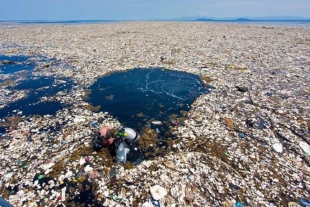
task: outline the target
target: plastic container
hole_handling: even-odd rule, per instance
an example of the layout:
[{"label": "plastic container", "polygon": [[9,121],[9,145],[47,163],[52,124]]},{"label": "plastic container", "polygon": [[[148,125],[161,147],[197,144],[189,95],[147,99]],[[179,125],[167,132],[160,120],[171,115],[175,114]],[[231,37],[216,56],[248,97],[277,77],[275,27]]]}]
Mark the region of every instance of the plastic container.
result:
[{"label": "plastic container", "polygon": [[129,153],[130,149],[129,149],[127,144],[124,142],[122,142],[118,147],[116,154],[116,157],[117,163],[125,163],[127,160],[127,154]]}]

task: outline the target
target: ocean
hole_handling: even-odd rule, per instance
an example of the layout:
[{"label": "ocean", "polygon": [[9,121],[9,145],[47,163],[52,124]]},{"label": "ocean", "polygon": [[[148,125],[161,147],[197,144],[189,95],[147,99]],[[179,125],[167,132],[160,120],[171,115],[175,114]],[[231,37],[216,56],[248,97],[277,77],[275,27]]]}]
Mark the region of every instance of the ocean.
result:
[{"label": "ocean", "polygon": [[[184,20],[180,21],[181,20],[159,20],[162,21],[177,21],[183,22],[181,21],[192,22],[206,22],[232,24],[254,25],[271,26],[283,26],[304,27],[310,27],[310,20],[201,20],[187,20],[189,21]],[[14,24],[63,24],[67,25],[84,24],[105,24],[110,23],[127,22],[131,22],[135,20],[54,20],[26,20],[28,21],[23,20],[17,21],[19,20],[15,20],[13,21],[0,21],[0,24],[5,24],[9,25]],[[156,21],[158,20],[153,20]]]}]

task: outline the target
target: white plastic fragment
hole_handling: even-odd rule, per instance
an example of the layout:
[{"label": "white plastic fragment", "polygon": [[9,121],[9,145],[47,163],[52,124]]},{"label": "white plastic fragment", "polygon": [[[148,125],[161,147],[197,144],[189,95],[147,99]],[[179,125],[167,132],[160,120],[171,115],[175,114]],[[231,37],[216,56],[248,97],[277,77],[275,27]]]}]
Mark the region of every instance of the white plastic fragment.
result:
[{"label": "white plastic fragment", "polygon": [[282,153],[283,149],[282,145],[280,143],[276,143],[272,145],[272,147],[276,152],[281,153]]},{"label": "white plastic fragment", "polygon": [[58,181],[62,181],[66,178],[65,177],[63,174],[58,177]]},{"label": "white plastic fragment", "polygon": [[55,165],[55,163],[47,163],[49,164],[44,164],[42,167],[44,171],[45,171]]},{"label": "white plastic fragment", "polygon": [[298,143],[300,144],[299,145],[302,149],[307,155],[310,155],[310,147],[306,142],[302,141]]},{"label": "white plastic fragment", "polygon": [[65,193],[66,189],[66,187],[65,187],[61,189],[62,194],[61,197],[61,201],[65,201],[66,197]]},{"label": "white plastic fragment", "polygon": [[7,174],[4,176],[4,181],[8,181],[14,174],[14,172],[11,172]]},{"label": "white plastic fragment", "polygon": [[83,116],[75,116],[74,121],[73,119],[74,123],[76,123],[82,122],[86,121],[85,117]]},{"label": "white plastic fragment", "polygon": [[68,171],[65,175],[66,178],[70,178],[73,174],[73,172],[72,171]]},{"label": "white plastic fragment", "polygon": [[86,163],[85,159],[81,157],[79,163],[80,165],[84,165]]},{"label": "white plastic fragment", "polygon": [[77,123],[86,121],[86,119],[79,119],[75,118],[73,121],[75,122],[73,123]]},{"label": "white plastic fragment", "polygon": [[152,121],[152,124],[157,125],[161,125],[163,123],[160,121]]},{"label": "white plastic fragment", "polygon": [[167,190],[164,188],[158,185],[154,185],[156,186],[152,186],[150,189],[150,192],[153,199],[155,200],[159,200],[165,196],[167,195]]},{"label": "white plastic fragment", "polygon": [[154,205],[148,200],[147,202],[143,203],[142,207],[153,207]]},{"label": "white plastic fragment", "polygon": [[84,168],[85,173],[86,172],[89,172],[93,170],[93,168],[88,165]]}]

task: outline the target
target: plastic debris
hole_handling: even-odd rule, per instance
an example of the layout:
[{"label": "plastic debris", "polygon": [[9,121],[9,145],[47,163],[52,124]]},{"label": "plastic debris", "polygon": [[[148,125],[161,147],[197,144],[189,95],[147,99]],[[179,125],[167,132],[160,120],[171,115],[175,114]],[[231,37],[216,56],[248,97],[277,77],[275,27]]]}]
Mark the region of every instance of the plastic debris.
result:
[{"label": "plastic debris", "polygon": [[8,181],[14,174],[14,172],[9,172],[11,173],[7,173],[5,176],[4,174],[4,181]]},{"label": "plastic debris", "polygon": [[82,122],[86,121],[85,117],[83,116],[75,116],[74,121],[73,119],[74,123],[76,123]]},{"label": "plastic debris", "polygon": [[288,207],[301,207],[301,205],[297,204],[299,203],[293,202],[289,202],[288,205]]},{"label": "plastic debris", "polygon": [[276,152],[281,153],[283,152],[283,147],[280,143],[276,143],[272,145],[272,147]]},{"label": "plastic debris", "polygon": [[244,137],[245,139],[245,135],[242,133],[238,134],[239,137],[243,139]]},{"label": "plastic debris", "polygon": [[61,195],[61,201],[65,201],[66,200],[66,196],[65,191],[66,193],[66,187],[65,187],[61,189],[62,194]]},{"label": "plastic debris", "polygon": [[44,176],[45,175],[41,174],[38,176],[38,180],[40,180],[44,178]]},{"label": "plastic debris", "polygon": [[88,157],[86,157],[85,160],[88,164],[89,163],[91,159]]},{"label": "plastic debris", "polygon": [[[98,188],[94,194],[94,198],[99,198],[101,193],[108,192],[108,195],[118,192],[118,196],[122,196],[122,203],[117,204],[105,195],[99,203],[106,207],[118,205],[133,206],[134,196],[144,196],[150,183],[155,183],[169,189],[169,205],[189,206],[184,197],[184,187],[189,181],[191,186],[196,187],[196,195],[203,195],[209,190],[208,196],[196,197],[194,206],[215,206],[215,199],[220,206],[227,199],[229,206],[234,206],[237,198],[242,202],[250,198],[252,204],[264,206],[283,205],[287,198],[297,198],[302,195],[306,200],[310,198],[309,192],[299,188],[309,181],[306,153],[299,144],[309,133],[309,110],[308,105],[310,84],[309,73],[309,47],[307,40],[309,28],[271,27],[235,25],[204,25],[200,23],[191,24],[169,23],[169,31],[161,22],[133,23],[128,22],[117,25],[70,25],[52,26],[53,34],[51,37],[49,26],[36,25],[25,30],[23,24],[12,28],[0,27],[0,39],[6,39],[1,48],[3,54],[43,53],[58,60],[57,65],[35,71],[30,75],[36,78],[51,74],[73,80],[76,87],[53,94],[54,86],[58,80],[48,85],[50,94],[27,105],[34,108],[38,104],[45,104],[49,107],[53,101],[60,101],[63,108],[53,115],[44,115],[28,116],[30,109],[14,107],[7,112],[14,116],[21,108],[24,114],[16,120],[1,117],[0,123],[1,141],[1,182],[3,187],[18,185],[20,194],[16,195],[11,194],[9,198],[15,206],[35,206],[35,199],[44,200],[46,206],[57,206],[57,199],[63,184],[71,185],[66,196],[67,200],[75,197],[74,193],[80,190],[76,186],[82,187],[82,177],[75,174],[82,172],[88,181],[84,168],[87,164],[79,165],[80,157],[92,156],[91,167],[99,170],[101,178],[92,181]],[[130,67],[147,67],[160,65],[159,56],[169,54],[170,47],[180,47],[180,52],[175,53],[162,62],[161,66],[190,73],[201,74],[196,68],[208,67],[207,75],[215,81],[208,83],[216,87],[215,93],[204,94],[196,99],[189,112],[182,118],[172,117],[176,124],[171,128],[172,135],[165,152],[158,152],[162,145],[146,139],[140,145],[148,147],[152,142],[159,155],[129,169],[123,169],[121,164],[115,179],[129,177],[135,185],[125,182],[128,187],[124,192],[122,183],[107,185],[111,180],[108,174],[114,164],[105,153],[92,152],[88,147],[84,152],[85,143],[91,138],[94,128],[91,121],[95,121],[99,125],[111,125],[118,128],[119,122],[107,113],[94,111],[85,99],[89,87],[100,77],[114,71],[121,71]],[[0,80],[0,108],[5,110],[9,104],[17,102],[31,93],[44,92],[37,90],[20,90],[15,87],[29,76],[24,73],[11,76],[1,73]],[[44,172],[41,165],[47,164],[46,160],[56,163],[55,172],[44,175],[49,178],[43,179],[34,186],[32,180],[36,180],[39,174]],[[243,189],[232,197],[218,196],[219,191],[229,192],[228,186],[230,182],[239,186]],[[289,153],[276,154],[272,146],[275,142],[287,144],[290,149]],[[70,170],[80,179],[72,182],[73,177],[58,182],[58,177],[65,174]],[[167,159],[174,161],[180,171],[172,170],[162,165]],[[213,155],[217,159],[197,153],[192,153],[197,147],[210,150],[207,154]],[[222,117],[228,117],[235,126],[229,130],[222,121]],[[237,91],[236,85],[249,86],[248,91],[244,93]],[[26,142],[25,131],[32,132],[33,142]],[[87,121],[74,124],[75,115],[80,115]],[[238,135],[241,131],[250,139],[246,144]],[[222,67],[226,64],[241,64],[245,67]],[[242,171],[242,178],[228,167],[233,165],[238,172]],[[55,180],[54,187],[41,181]],[[226,33],[225,44],[220,44],[221,36]],[[105,55],[94,55],[93,48],[98,48],[98,53]],[[250,127],[244,124],[246,118],[255,118],[247,123]],[[61,145],[61,140],[65,140],[71,145]],[[189,180],[185,178],[190,174],[196,175]],[[153,28],[157,35],[149,36]],[[24,169],[17,165],[19,158]],[[260,120],[256,115],[262,116],[266,123]],[[11,178],[7,176],[12,172],[16,173]],[[30,160],[25,162],[21,157],[26,157]],[[225,150],[229,151],[229,156],[224,155]],[[190,59],[193,53],[197,59]],[[155,52],[152,46],[159,48]],[[39,68],[45,65],[39,62]],[[149,119],[145,122],[153,125]],[[242,73],[245,68],[249,73]],[[49,50],[43,46],[50,45]],[[33,38],[33,33],[39,33]],[[152,151],[148,154],[153,157]],[[160,120],[165,121],[161,115]],[[221,160],[227,162],[227,166]]]},{"label": "plastic debris", "polygon": [[160,121],[152,121],[152,124],[157,125],[161,125],[163,123]]},{"label": "plastic debris", "polygon": [[79,163],[80,165],[84,165],[86,162],[86,160],[82,158],[80,158]]},{"label": "plastic debris", "polygon": [[97,127],[97,123],[94,121],[91,122],[91,123],[93,127]]},{"label": "plastic debris", "polygon": [[247,92],[249,89],[247,87],[241,86],[236,86],[237,90],[241,92]]},{"label": "plastic debris", "polygon": [[119,197],[115,195],[112,195],[108,197],[116,201],[117,201],[122,199],[120,198]]},{"label": "plastic debris", "polygon": [[235,205],[235,207],[244,207],[244,206],[239,200]]},{"label": "plastic debris", "polygon": [[167,190],[164,188],[158,185],[154,185],[156,186],[152,186],[150,189],[150,192],[153,199],[155,200],[159,200],[165,196],[167,195]]},{"label": "plastic debris", "polygon": [[300,144],[299,145],[302,149],[307,155],[310,155],[310,147],[306,142],[302,141],[298,143]]},{"label": "plastic debris", "polygon": [[85,173],[86,172],[89,172],[93,170],[93,168],[88,165],[84,168]]}]

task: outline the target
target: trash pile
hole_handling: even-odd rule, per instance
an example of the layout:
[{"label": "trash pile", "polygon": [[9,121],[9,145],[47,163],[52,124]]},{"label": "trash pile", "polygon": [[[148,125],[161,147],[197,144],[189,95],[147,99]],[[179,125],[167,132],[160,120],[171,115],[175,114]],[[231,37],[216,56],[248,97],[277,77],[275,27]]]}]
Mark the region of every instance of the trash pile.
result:
[{"label": "trash pile", "polygon": [[[0,23],[0,54],[11,55],[41,55],[57,62],[49,67],[42,65],[31,72],[34,77],[48,77],[55,76],[72,80],[73,87],[48,97],[41,98],[40,102],[55,100],[65,105],[54,115],[25,115],[16,108],[13,116],[1,118],[0,123],[5,129],[0,135],[1,158],[0,179],[0,195],[14,206],[149,206],[265,206],[308,205],[310,196],[310,110],[309,106],[310,94],[310,53],[309,38],[310,28],[280,26],[268,27],[262,26],[183,22],[125,22],[127,23],[70,25],[20,25],[12,28]],[[99,112],[87,102],[88,88],[100,77],[111,72],[127,70],[133,68],[151,68],[156,67],[182,71],[199,75],[211,93],[202,95],[192,104],[190,112],[181,117],[172,117],[173,126],[168,129],[177,137],[163,146],[157,145],[156,132],[147,127],[141,147],[149,154],[148,159],[136,166],[131,163],[117,166],[106,148],[96,152],[90,144],[94,132],[104,125],[118,127],[121,123],[103,109]],[[1,108],[26,96],[28,91],[12,90],[18,81],[27,79],[21,73],[11,75],[0,73],[0,86]]]}]

